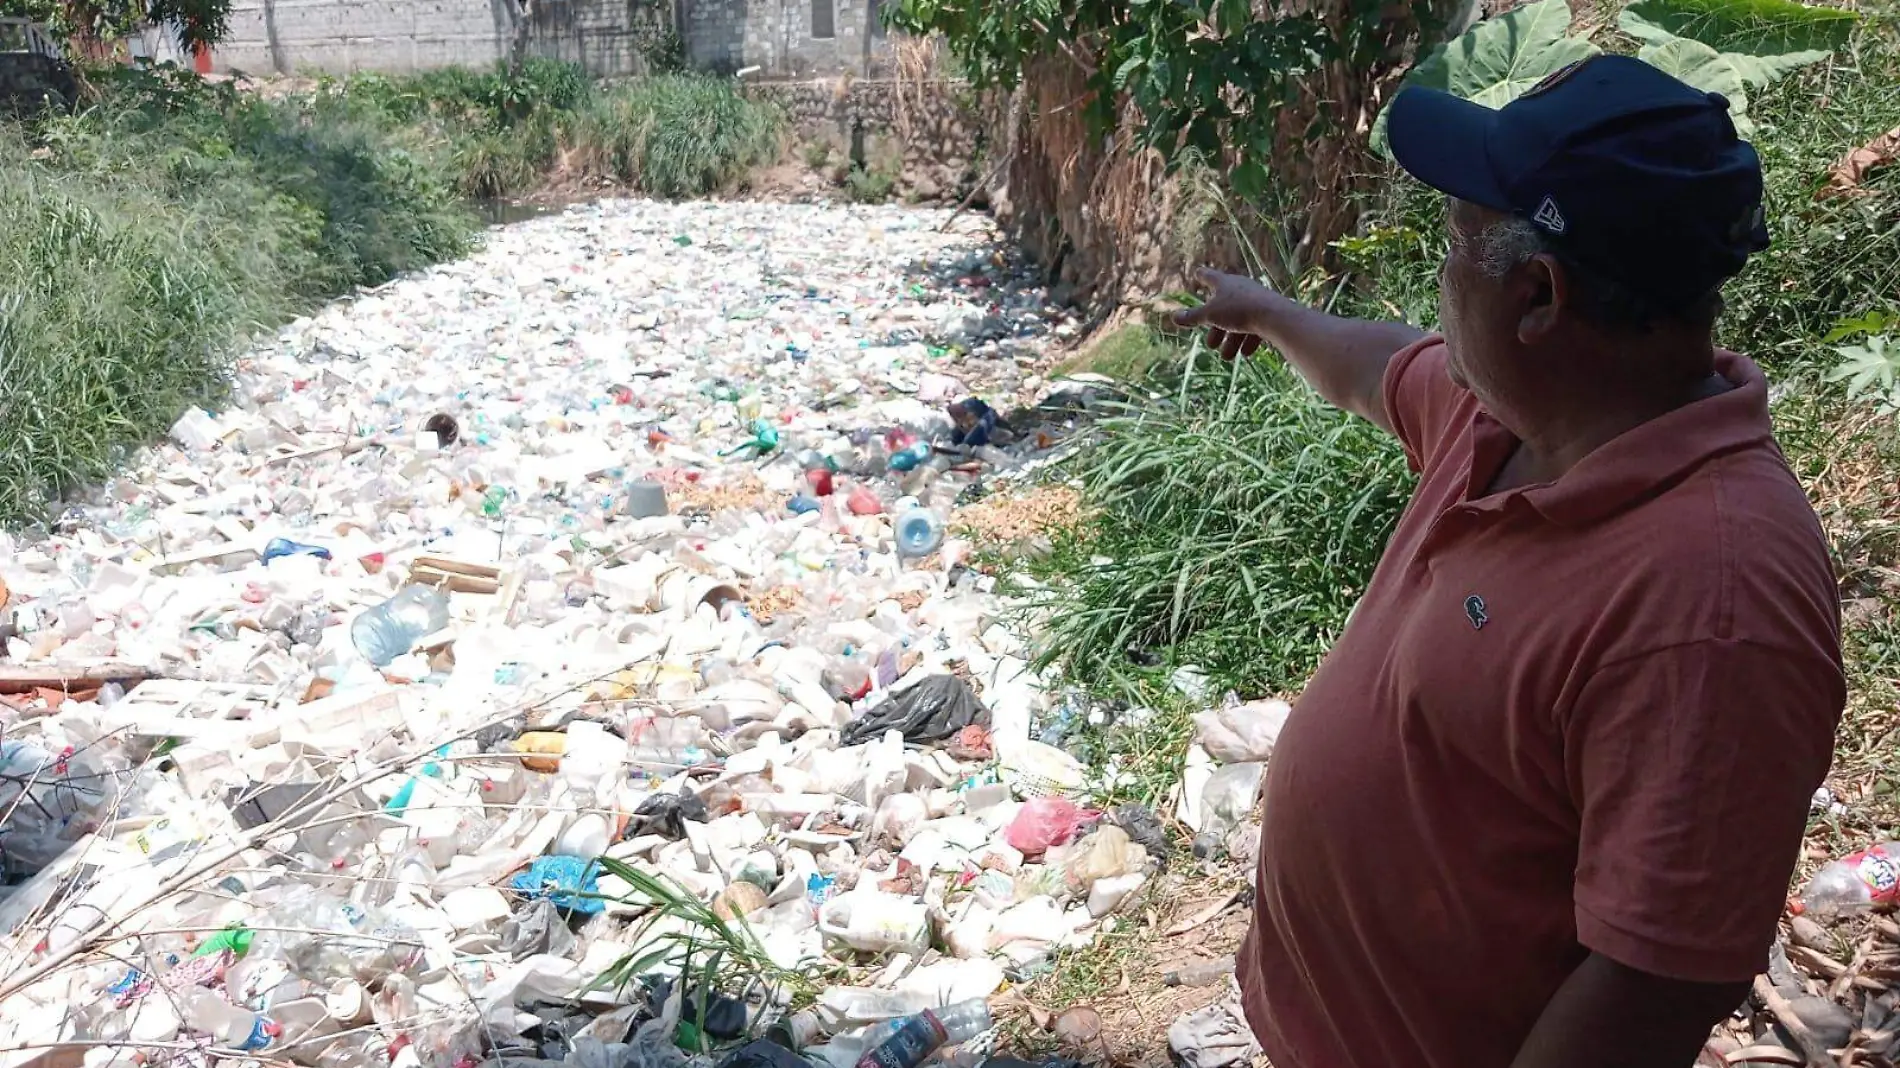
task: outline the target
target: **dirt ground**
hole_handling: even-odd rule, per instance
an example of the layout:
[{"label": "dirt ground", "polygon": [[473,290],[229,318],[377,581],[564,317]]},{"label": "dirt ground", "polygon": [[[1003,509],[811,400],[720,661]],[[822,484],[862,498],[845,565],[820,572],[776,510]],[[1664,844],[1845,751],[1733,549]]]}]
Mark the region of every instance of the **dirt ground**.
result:
[{"label": "dirt ground", "polygon": [[[1167,975],[1190,965],[1229,956],[1237,950],[1248,925],[1247,883],[1238,867],[1225,865],[1204,871],[1182,857],[1172,870],[1155,880],[1140,907],[1120,913],[1118,925],[1087,950],[1061,955],[1051,972],[1012,990],[999,1007],[1006,1028],[1004,1048],[1020,1055],[1056,1053],[1094,1064],[1146,1068],[1171,1064],[1167,1031],[1176,1018],[1217,1001],[1227,992],[1226,978],[1204,986],[1168,986]],[[1099,1028],[1081,1011],[1089,1008],[1099,1016]]]}]

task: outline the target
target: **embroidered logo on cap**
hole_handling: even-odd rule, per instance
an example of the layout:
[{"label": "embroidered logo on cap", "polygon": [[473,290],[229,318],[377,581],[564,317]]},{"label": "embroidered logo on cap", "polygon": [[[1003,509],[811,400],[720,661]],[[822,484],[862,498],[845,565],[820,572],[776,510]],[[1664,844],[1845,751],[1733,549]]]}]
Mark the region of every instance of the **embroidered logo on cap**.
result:
[{"label": "embroidered logo on cap", "polygon": [[1545,196],[1531,219],[1536,223],[1553,234],[1562,235],[1568,227],[1565,218],[1552,196]]}]

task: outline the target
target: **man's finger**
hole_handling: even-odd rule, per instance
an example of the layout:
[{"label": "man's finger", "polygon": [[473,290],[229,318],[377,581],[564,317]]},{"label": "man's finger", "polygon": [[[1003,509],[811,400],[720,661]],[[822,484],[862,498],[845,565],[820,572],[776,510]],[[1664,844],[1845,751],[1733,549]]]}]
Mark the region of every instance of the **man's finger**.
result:
[{"label": "man's finger", "polygon": [[1240,354],[1242,347],[1247,339],[1246,335],[1231,332],[1225,334],[1220,349],[1223,358],[1230,361],[1234,359]]},{"label": "man's finger", "polygon": [[1223,275],[1219,272],[1210,267],[1202,266],[1195,271],[1195,278],[1201,288],[1211,293],[1216,290]]},{"label": "man's finger", "polygon": [[1204,304],[1193,308],[1186,308],[1175,311],[1172,315],[1172,320],[1177,327],[1186,328],[1192,328],[1204,324],[1207,318],[1206,305]]},{"label": "man's finger", "polygon": [[1263,344],[1263,339],[1256,335],[1248,335],[1243,342],[1240,350],[1242,355],[1251,357]]}]

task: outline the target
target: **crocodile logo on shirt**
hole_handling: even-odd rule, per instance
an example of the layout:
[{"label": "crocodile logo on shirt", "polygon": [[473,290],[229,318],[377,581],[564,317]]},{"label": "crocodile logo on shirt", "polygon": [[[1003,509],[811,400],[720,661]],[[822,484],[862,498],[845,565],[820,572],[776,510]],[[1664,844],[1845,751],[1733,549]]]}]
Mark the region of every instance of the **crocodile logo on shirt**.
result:
[{"label": "crocodile logo on shirt", "polygon": [[1464,610],[1474,629],[1482,629],[1489,621],[1485,602],[1481,596],[1473,594],[1464,599]]}]

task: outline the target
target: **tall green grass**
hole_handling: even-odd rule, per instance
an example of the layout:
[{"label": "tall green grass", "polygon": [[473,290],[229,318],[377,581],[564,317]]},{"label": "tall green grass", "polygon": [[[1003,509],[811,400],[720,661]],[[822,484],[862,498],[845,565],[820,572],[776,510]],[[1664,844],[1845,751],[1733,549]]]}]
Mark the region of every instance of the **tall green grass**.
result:
[{"label": "tall green grass", "polygon": [[1375,565],[1409,488],[1401,452],[1378,428],[1330,408],[1278,360],[1265,358],[1228,363],[1203,349],[1194,350],[1165,399],[1122,406],[1098,425],[1098,444],[1079,454],[1068,473],[1080,480],[1091,517],[1048,566],[1057,573],[1038,659],[1101,691],[1123,690],[1152,656],[1203,667],[1219,685],[1257,693],[1295,689],[1334,640]]},{"label": "tall green grass", "polygon": [[239,234],[225,233],[203,238],[207,227],[230,227],[230,222],[183,209],[135,185],[77,181],[28,164],[18,142],[0,145],[0,320],[0,517],[16,520],[37,515],[51,496],[67,487],[107,475],[130,449],[169,425],[186,405],[215,395],[224,380],[225,353],[250,324],[282,311],[281,295],[266,284],[227,269],[225,262],[255,262]]},{"label": "tall green grass", "polygon": [[162,74],[130,73],[108,78],[106,100],[77,115],[50,117],[36,128],[0,127],[0,431],[0,521],[18,523],[41,517],[63,491],[108,476],[132,450],[162,433],[190,403],[216,403],[226,383],[228,363],[242,339],[324,299],[465,252],[476,224],[424,145],[320,98],[269,102]]},{"label": "tall green grass", "polygon": [[732,81],[689,74],[663,74],[612,87],[593,87],[570,64],[534,59],[519,72],[450,69],[403,77],[363,74],[324,87],[359,110],[379,112],[388,122],[431,132],[450,145],[451,170],[465,195],[496,198],[530,191],[546,181],[604,181],[665,198],[700,196],[734,189],[756,168],[775,160],[781,149],[782,117],[775,107],[742,96]]},{"label": "tall green grass", "polygon": [[691,75],[661,75],[601,94],[586,104],[564,128],[568,150],[582,172],[619,181],[655,195],[670,198],[703,195],[732,188],[756,168],[773,161],[781,150],[782,118],[776,109],[741,96],[729,82]]}]

